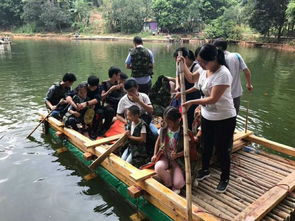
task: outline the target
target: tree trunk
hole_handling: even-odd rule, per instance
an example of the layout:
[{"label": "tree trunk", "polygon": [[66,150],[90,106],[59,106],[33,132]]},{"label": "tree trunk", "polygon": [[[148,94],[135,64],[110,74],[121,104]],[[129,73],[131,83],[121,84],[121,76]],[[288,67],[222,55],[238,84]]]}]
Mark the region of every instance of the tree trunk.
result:
[{"label": "tree trunk", "polygon": [[282,26],[279,26],[277,36],[277,42],[279,43],[281,38],[282,32]]}]

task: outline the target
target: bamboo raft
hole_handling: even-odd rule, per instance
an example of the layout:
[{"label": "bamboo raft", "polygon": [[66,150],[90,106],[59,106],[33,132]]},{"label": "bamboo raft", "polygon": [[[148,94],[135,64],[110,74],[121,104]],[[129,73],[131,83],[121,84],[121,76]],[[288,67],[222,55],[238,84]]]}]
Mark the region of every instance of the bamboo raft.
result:
[{"label": "bamboo raft", "polygon": [[[211,175],[208,179],[201,181],[198,186],[193,186],[192,192],[193,196],[192,215],[194,220],[234,220],[238,221],[243,220],[247,221],[254,220],[276,221],[283,220],[295,220],[295,161],[286,158],[280,155],[264,151],[266,148],[295,158],[295,148],[284,145],[255,136],[251,131],[244,132],[236,132],[234,138],[230,184],[228,190],[222,194],[215,193],[215,189],[219,179],[220,172],[215,162],[212,162]],[[116,189],[124,198],[139,209],[147,219],[160,221],[171,220],[186,220],[186,201],[185,196],[178,195],[153,178],[154,170],[140,170],[126,162],[114,154],[111,153],[94,172]],[[65,128],[61,122],[51,117],[46,119],[49,125],[49,132],[54,138],[62,141],[62,148],[58,152],[69,150],[83,163],[88,166],[92,163],[95,158],[101,156],[112,145],[111,142],[115,142],[121,139],[123,135],[118,135],[93,141],[77,132],[71,129]],[[246,147],[252,142],[264,147],[257,150]]]}]

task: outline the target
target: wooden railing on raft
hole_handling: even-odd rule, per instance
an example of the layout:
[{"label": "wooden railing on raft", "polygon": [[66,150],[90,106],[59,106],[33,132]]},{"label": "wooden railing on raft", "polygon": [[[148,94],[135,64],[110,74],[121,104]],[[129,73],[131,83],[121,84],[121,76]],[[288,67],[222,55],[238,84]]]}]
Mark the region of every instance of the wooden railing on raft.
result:
[{"label": "wooden railing on raft", "polygon": [[[114,175],[129,186],[138,188],[138,194],[143,194],[146,199],[173,219],[176,220],[185,220],[186,216],[186,200],[161,184],[150,176],[154,175],[154,170],[139,170],[128,163],[127,163],[114,154],[111,154],[100,164]],[[295,188],[295,172],[292,173],[282,179],[279,183],[257,199],[239,214],[238,215],[235,220],[259,220],[273,208],[282,201],[287,194]],[[106,143],[117,140],[123,135],[116,135],[116,136],[95,141],[92,141],[78,132],[64,127],[61,122],[51,117],[50,116],[47,120],[54,129],[65,136],[72,143],[78,148],[84,152],[89,153],[98,157],[105,153],[107,147],[110,147]],[[235,134],[234,141],[233,151],[237,151],[243,147],[248,142],[254,142],[276,151],[295,157],[295,150],[291,147],[284,145],[255,136],[252,132],[247,131],[247,133],[241,132]],[[192,207],[193,215],[193,220],[220,220],[220,218],[213,215],[210,211],[206,212],[206,210],[200,206],[196,206],[197,201]],[[283,158],[273,155],[274,158],[288,163],[288,161]],[[290,167],[294,168],[295,171],[295,162],[290,160]],[[289,187],[283,186],[287,184]]]}]

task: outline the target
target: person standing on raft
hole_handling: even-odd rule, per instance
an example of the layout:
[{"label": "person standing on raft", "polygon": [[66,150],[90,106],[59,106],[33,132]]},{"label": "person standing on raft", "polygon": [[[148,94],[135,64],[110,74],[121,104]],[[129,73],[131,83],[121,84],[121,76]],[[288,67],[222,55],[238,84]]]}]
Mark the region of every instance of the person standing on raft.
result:
[{"label": "person standing on raft", "polygon": [[186,65],[183,57],[177,57],[178,62],[183,62],[185,77],[190,79],[191,81],[198,82],[196,85],[201,93],[202,97],[203,98],[189,101],[183,104],[187,109],[194,104],[201,105],[201,124],[203,148],[202,159],[202,169],[198,171],[197,178],[200,181],[210,176],[209,167],[214,145],[215,146],[217,154],[221,167],[221,175],[219,183],[216,190],[218,192],[225,192],[229,184],[230,172],[230,156],[233,143],[233,136],[236,123],[236,111],[233,102],[231,92],[232,76],[226,66],[224,54],[222,50],[218,49],[212,44],[205,44],[200,50],[197,59],[202,68],[192,74]]}]

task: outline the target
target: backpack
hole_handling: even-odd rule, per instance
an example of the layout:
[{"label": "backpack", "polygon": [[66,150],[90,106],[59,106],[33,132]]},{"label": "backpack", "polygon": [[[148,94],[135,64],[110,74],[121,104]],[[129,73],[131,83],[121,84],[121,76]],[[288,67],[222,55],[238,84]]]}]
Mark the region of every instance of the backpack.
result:
[{"label": "backpack", "polygon": [[133,51],[130,52],[132,67],[131,65],[132,71],[132,72],[131,76],[135,78],[136,78],[153,75],[153,72],[151,64],[152,64],[151,56],[149,52],[146,48],[142,47],[137,47],[131,50]]},{"label": "backpack", "polygon": [[166,107],[170,105],[171,99],[171,94],[170,92],[171,88],[169,83],[169,79],[163,75],[160,75],[150,91],[149,96],[154,108],[154,113],[152,113],[156,116],[162,116],[164,111]]}]

